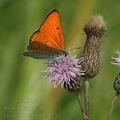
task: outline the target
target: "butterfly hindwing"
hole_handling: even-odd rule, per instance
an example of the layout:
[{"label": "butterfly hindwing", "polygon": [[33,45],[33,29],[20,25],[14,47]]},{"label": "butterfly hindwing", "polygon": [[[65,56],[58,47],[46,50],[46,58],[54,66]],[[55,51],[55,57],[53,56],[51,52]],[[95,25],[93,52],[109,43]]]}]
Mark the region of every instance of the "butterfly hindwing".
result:
[{"label": "butterfly hindwing", "polygon": [[57,56],[59,55],[57,53],[53,53],[41,51],[35,51],[37,50],[32,51],[34,50],[30,50],[28,51],[23,53],[24,56],[29,56],[36,59],[53,59]]},{"label": "butterfly hindwing", "polygon": [[27,47],[28,51],[23,53],[23,55],[32,57],[38,59],[50,59],[55,57],[59,55],[65,54],[66,53],[64,49],[52,48],[44,44],[33,41],[30,45],[29,43],[28,49]]}]

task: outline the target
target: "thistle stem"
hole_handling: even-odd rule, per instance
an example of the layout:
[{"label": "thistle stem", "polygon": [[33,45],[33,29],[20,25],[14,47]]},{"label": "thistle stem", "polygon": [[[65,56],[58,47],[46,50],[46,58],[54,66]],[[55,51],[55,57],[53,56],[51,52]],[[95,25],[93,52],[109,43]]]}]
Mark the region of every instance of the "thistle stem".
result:
[{"label": "thistle stem", "polygon": [[89,81],[87,80],[85,80],[85,113],[84,120],[89,120]]},{"label": "thistle stem", "polygon": [[81,97],[79,93],[76,93],[77,100],[79,104],[81,113],[82,113],[84,119],[84,109],[83,109]]},{"label": "thistle stem", "polygon": [[108,120],[112,120],[112,115],[115,105],[115,103],[118,97],[118,96],[117,92],[113,97],[112,102],[110,108],[109,115],[108,116]]}]

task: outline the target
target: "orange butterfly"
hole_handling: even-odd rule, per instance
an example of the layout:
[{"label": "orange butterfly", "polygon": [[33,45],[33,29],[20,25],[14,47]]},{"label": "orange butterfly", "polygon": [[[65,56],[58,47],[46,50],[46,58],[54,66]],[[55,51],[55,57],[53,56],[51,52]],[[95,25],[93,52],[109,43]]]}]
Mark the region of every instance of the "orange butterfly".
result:
[{"label": "orange butterfly", "polygon": [[64,49],[64,35],[63,33],[61,21],[59,12],[55,9],[51,11],[44,20],[40,27],[37,31],[33,33],[30,39],[29,44],[27,48],[27,52],[23,53],[23,55],[28,56],[39,59],[47,59],[52,58],[61,54],[66,54],[66,51]]}]

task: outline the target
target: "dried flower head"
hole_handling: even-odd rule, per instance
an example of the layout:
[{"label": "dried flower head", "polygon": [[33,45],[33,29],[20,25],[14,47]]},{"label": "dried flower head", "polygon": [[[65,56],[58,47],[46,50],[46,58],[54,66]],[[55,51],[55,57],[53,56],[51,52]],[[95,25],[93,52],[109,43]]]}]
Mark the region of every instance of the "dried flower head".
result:
[{"label": "dried flower head", "polygon": [[95,16],[91,17],[90,21],[85,25],[84,30],[87,35],[87,37],[93,37],[100,38],[104,33],[106,29],[106,25],[102,16],[100,15]]},{"label": "dried flower head", "polygon": [[112,57],[113,60],[115,60],[115,62],[111,62],[111,63],[116,65],[119,66],[120,66],[120,51],[118,50],[114,52],[117,54],[117,57]]},{"label": "dried flower head", "polygon": [[116,76],[114,84],[114,88],[118,95],[120,94],[120,73]]},{"label": "dried flower head", "polygon": [[[77,84],[79,83],[77,78],[76,80],[76,77],[79,77],[84,74],[82,70],[81,71],[81,66],[80,64],[82,60],[83,59],[76,59],[75,56],[71,55],[72,54],[68,54],[65,56],[59,57],[53,60],[49,61],[48,70],[47,68],[48,76],[48,77],[50,81],[50,84],[51,82],[54,86],[55,87],[59,85],[64,86],[62,85],[66,86],[66,85],[72,88],[75,86],[72,84]],[[67,88],[69,87],[64,87]]]},{"label": "dried flower head", "polygon": [[82,68],[85,72],[84,77],[92,77],[96,75],[99,71],[100,61],[100,50],[101,42],[101,38],[105,31],[106,27],[105,28],[105,23],[102,16],[98,15],[100,16],[96,16],[92,17],[90,21],[85,25],[84,30],[86,34],[87,37],[85,45],[82,53],[81,56],[82,58],[83,56],[84,60],[81,64],[82,66]]}]

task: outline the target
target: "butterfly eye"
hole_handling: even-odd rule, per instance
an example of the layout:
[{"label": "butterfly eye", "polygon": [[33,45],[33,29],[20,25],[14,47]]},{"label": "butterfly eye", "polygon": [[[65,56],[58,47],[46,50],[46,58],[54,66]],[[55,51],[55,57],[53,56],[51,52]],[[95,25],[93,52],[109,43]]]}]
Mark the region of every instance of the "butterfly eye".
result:
[{"label": "butterfly eye", "polygon": [[66,51],[64,51],[64,55],[65,57],[70,54]]}]

